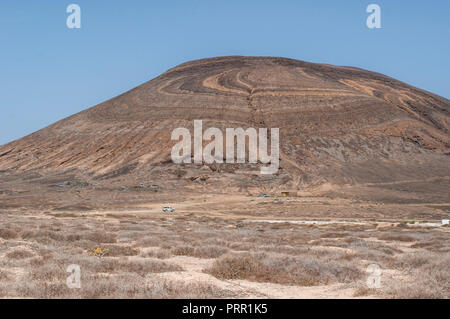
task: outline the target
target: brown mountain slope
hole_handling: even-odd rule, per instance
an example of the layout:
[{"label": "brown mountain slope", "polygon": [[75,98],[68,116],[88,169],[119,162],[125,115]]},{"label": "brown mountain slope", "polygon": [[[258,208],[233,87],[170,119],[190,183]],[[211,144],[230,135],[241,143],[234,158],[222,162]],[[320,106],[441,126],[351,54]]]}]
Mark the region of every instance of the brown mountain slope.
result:
[{"label": "brown mountain slope", "polygon": [[[364,188],[381,187],[386,194],[402,196],[407,193],[415,194],[447,189],[450,172],[450,101],[383,75],[355,68],[309,63],[290,59],[266,57],[220,57],[189,62],[173,68],[156,78],[124,94],[65,119],[28,136],[0,147],[0,177],[5,183],[20,179],[47,184],[81,176],[94,185],[125,185],[156,184],[163,189],[196,189],[204,191],[278,191],[282,189],[306,190],[322,185],[357,185]],[[192,129],[194,119],[203,119],[203,127],[255,127],[280,128],[280,171],[272,176],[261,176],[257,164],[197,166],[193,164],[177,165],[170,161],[170,151],[175,142],[170,141],[171,131],[178,126]],[[440,199],[448,198],[448,193],[444,192]]]}]

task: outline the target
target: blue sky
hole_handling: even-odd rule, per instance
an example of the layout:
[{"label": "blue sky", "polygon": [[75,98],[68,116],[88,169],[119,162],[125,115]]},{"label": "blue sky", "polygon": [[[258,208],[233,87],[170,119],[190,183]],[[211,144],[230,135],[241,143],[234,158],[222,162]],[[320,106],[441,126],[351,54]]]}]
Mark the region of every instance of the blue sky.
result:
[{"label": "blue sky", "polygon": [[[0,0],[0,145],[24,136],[56,121],[118,95],[153,78],[171,67],[189,60],[215,56],[234,55],[280,56],[315,62],[355,66],[385,74],[450,99],[450,0],[423,1],[337,0],[293,1],[214,0],[146,1],[66,0]],[[366,28],[366,7],[372,3],[380,4],[382,29],[371,29]],[[66,7],[72,3],[78,4],[82,11],[82,29],[68,29]]]}]

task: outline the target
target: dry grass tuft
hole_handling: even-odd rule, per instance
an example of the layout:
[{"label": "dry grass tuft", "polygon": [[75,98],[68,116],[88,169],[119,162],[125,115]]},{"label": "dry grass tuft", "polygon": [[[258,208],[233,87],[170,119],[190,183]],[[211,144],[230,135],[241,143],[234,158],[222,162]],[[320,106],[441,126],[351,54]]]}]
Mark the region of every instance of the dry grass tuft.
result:
[{"label": "dry grass tuft", "polygon": [[103,248],[109,250],[107,254],[107,256],[113,257],[126,256],[135,256],[139,254],[139,251],[133,247],[121,245],[104,245]]},{"label": "dry grass tuft", "polygon": [[310,286],[340,282],[350,282],[361,278],[362,274],[358,268],[351,264],[344,261],[339,262],[329,261],[323,261],[318,258],[298,257],[287,256],[272,254],[255,254],[243,253],[245,254],[228,255],[217,260],[206,272],[218,278],[225,279],[244,279],[259,282],[270,282],[282,284],[290,284],[304,286]]},{"label": "dry grass tuft", "polygon": [[24,259],[29,258],[34,256],[34,254],[28,250],[24,249],[16,248],[6,254],[6,257],[12,259]]},{"label": "dry grass tuft", "polygon": [[18,235],[16,231],[10,229],[4,228],[0,228],[0,238],[7,240],[12,239],[14,239],[18,237]]},{"label": "dry grass tuft", "polygon": [[[81,289],[69,289],[63,282],[51,280],[45,281],[37,280],[33,280],[22,282],[16,290],[18,296],[26,296],[34,298],[87,298],[91,299],[110,298],[197,298],[221,298],[232,297],[234,294],[207,283],[190,283],[188,284],[177,281],[172,281],[160,278],[154,278],[144,283],[140,276],[132,274],[121,274],[110,277],[106,277],[102,275],[93,274],[82,278],[82,285]],[[2,292],[0,285],[0,297]]]},{"label": "dry grass tuft", "polygon": [[9,279],[9,273],[5,271],[0,269],[0,282],[5,281]]},{"label": "dry grass tuft", "polygon": [[393,241],[408,242],[412,242],[416,241],[416,238],[413,237],[408,235],[402,234],[384,234],[380,236],[379,235],[378,239],[386,241]]},{"label": "dry grass tuft", "polygon": [[113,233],[101,232],[92,232],[94,233],[90,233],[84,236],[85,239],[89,240],[98,244],[107,243],[116,243],[117,241],[117,235]]},{"label": "dry grass tuft", "polygon": [[450,255],[435,254],[428,252],[419,253],[403,256],[397,266],[397,268],[406,274],[409,274],[408,279],[404,280],[393,280],[386,283],[388,287],[386,290],[387,294],[395,298],[420,299],[448,299],[450,296]]},{"label": "dry grass tuft", "polygon": [[161,261],[156,259],[143,259],[145,260],[129,261],[118,261],[118,270],[124,272],[135,273],[141,276],[144,276],[150,273],[157,273],[175,271],[182,271],[183,269],[179,266]]},{"label": "dry grass tuft", "polygon": [[151,257],[161,259],[165,259],[169,258],[173,256],[170,251],[164,249],[158,248],[160,249],[145,251],[147,252],[142,253],[141,256],[142,257],[146,258],[147,257]]},{"label": "dry grass tuft", "polygon": [[211,245],[201,246],[196,247],[190,246],[178,246],[171,249],[171,253],[174,255],[183,256],[190,256],[200,258],[216,258],[228,252],[228,249],[219,246]]}]

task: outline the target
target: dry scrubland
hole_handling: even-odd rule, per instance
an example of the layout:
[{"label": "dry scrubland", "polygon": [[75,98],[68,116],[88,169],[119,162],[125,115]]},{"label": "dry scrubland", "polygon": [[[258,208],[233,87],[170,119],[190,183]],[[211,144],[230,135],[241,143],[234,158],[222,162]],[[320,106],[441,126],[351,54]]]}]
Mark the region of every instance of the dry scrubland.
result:
[{"label": "dry scrubland", "polygon": [[[12,210],[0,211],[0,297],[63,298],[243,298],[251,297],[264,298],[352,297],[415,298],[448,298],[450,294],[449,277],[450,273],[449,228],[414,225],[405,223],[393,224],[370,222],[363,225],[339,224],[315,225],[261,222],[237,216],[228,219],[221,216],[201,216],[191,213],[177,213],[166,215],[159,213],[106,212],[39,212]],[[380,289],[368,289],[365,283],[368,275],[365,268],[372,263],[380,265],[382,272]],[[70,289],[66,287],[67,267],[71,264],[81,265],[81,289]],[[92,250],[99,248],[109,251],[101,257],[91,255]]]}]

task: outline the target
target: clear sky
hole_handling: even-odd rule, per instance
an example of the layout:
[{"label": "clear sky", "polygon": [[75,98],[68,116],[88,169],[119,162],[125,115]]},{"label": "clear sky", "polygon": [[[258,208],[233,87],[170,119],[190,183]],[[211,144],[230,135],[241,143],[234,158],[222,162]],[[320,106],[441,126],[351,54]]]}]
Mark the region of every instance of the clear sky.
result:
[{"label": "clear sky", "polygon": [[[200,58],[229,55],[280,56],[315,62],[354,66],[382,73],[450,99],[450,0],[308,0],[277,1],[253,0],[187,0],[171,1],[135,0],[131,1],[117,0],[0,0],[0,145],[24,136],[56,121],[118,95],[153,78],[166,70],[183,62]],[[381,29],[369,29],[366,25],[366,8],[371,2],[381,6]],[[81,6],[81,29],[68,29],[66,8],[71,2]]]}]

